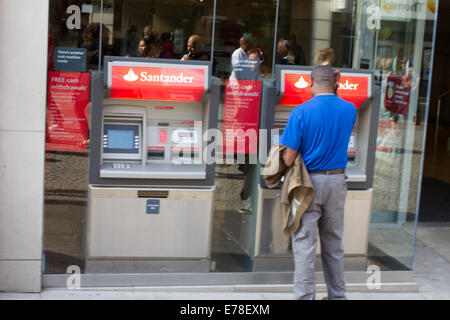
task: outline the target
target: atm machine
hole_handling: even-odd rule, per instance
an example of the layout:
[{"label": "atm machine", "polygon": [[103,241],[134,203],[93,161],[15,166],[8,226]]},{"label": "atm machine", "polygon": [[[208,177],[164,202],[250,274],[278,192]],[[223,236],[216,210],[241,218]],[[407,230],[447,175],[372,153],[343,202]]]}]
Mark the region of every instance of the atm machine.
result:
[{"label": "atm machine", "polygon": [[[348,164],[346,170],[348,192],[346,198],[343,241],[346,265],[346,269],[365,270],[368,242],[368,236],[371,208],[373,179],[380,98],[380,94],[374,86],[373,73],[369,70],[339,69],[341,74],[338,91],[338,96],[353,103],[357,109],[357,120],[351,136],[348,148]],[[253,266],[253,271],[292,271],[294,267],[292,253],[287,251],[287,239],[282,232],[281,205],[280,201],[281,187],[272,189],[268,188],[261,176],[258,191],[258,199],[254,261]],[[261,128],[268,129],[268,146],[279,143],[279,139],[286,125],[291,111],[297,106],[312,98],[310,91],[310,75],[313,67],[287,66],[276,65],[275,69],[276,75],[276,87],[268,87],[265,92],[264,111],[261,121]],[[316,252],[320,254],[320,245]]]},{"label": "atm machine", "polygon": [[217,116],[220,90],[218,85],[212,85],[210,62],[177,61],[135,58],[105,57],[104,78],[93,82],[91,124],[91,144],[86,241],[85,247],[86,273],[209,272],[210,266],[213,212],[214,178],[214,164],[204,164],[202,157],[207,141],[203,141],[203,133],[208,129],[217,128]]}]

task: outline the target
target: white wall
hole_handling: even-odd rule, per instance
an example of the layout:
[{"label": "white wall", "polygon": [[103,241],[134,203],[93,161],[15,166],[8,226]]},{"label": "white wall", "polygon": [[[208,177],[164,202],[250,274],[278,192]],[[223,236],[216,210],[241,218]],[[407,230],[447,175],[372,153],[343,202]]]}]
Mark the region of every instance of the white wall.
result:
[{"label": "white wall", "polygon": [[45,127],[46,99],[48,14],[49,4],[48,0],[0,0],[0,7],[0,213],[0,291],[19,292],[39,292],[41,288],[41,277],[43,230],[43,214]]}]

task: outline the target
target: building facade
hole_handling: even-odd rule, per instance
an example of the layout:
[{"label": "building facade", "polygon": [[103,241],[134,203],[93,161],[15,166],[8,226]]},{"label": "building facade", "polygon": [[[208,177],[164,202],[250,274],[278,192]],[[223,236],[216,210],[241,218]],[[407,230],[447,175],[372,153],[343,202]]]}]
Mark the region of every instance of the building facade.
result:
[{"label": "building facade", "polygon": [[[99,124],[91,122],[93,81],[104,76],[105,57],[150,58],[162,64],[184,58],[192,34],[200,37],[195,43],[200,60],[211,62],[213,83],[221,88],[217,122],[220,129],[226,124],[226,88],[232,74],[232,56],[243,37],[248,39],[257,58],[259,71],[253,80],[261,83],[260,95],[263,102],[265,88],[277,87],[276,65],[311,66],[328,56],[334,68],[373,72],[374,86],[380,94],[372,194],[365,255],[355,264],[352,255],[347,256],[346,271],[366,273],[367,268],[374,266],[384,271],[413,271],[415,234],[417,228],[430,102],[431,81],[438,9],[438,1],[376,0],[283,0],[271,1],[173,0],[169,1],[131,0],[62,0],[22,1],[3,0],[0,4],[0,38],[4,44],[0,49],[0,271],[0,291],[39,292],[43,286],[65,278],[74,271],[87,275],[115,273],[127,285],[126,275],[149,273],[148,284],[158,277],[161,284],[172,271],[167,265],[158,269],[122,269],[116,264],[90,272],[86,267],[87,218],[89,207],[89,160],[91,156],[90,134]],[[214,204],[207,275],[212,285],[225,276],[225,283],[292,283],[290,267],[267,267],[263,272],[255,269],[255,247],[257,230],[259,169],[258,165],[240,165],[234,162],[216,164]],[[58,79],[68,75],[75,76],[72,91],[65,91]],[[190,284],[203,284],[196,271]],[[273,272],[281,272],[277,278],[272,279]],[[145,246],[159,246],[157,242]]]}]

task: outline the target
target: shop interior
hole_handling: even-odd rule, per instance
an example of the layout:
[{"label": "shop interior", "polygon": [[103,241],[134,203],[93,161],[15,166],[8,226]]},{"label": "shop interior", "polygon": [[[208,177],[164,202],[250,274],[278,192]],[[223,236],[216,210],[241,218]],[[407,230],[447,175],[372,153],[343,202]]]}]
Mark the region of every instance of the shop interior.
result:
[{"label": "shop interior", "polygon": [[450,32],[449,24],[447,22],[450,17],[450,3],[440,0],[437,26],[433,70],[429,114],[427,126],[427,136],[424,163],[419,220],[421,222],[441,223],[450,222],[450,202],[446,196],[450,191],[450,80],[449,76],[450,72],[450,47],[447,40]]},{"label": "shop interior", "polygon": [[[240,37],[251,38],[252,46],[262,52],[259,78],[266,86],[273,81],[273,66],[281,62],[277,42],[284,39],[290,41],[298,65],[313,65],[315,53],[325,47],[333,47],[336,57],[333,66],[345,68],[377,69],[381,77],[387,58],[397,59],[400,54],[414,54],[415,27],[404,33],[406,22],[389,21],[378,35],[378,56],[358,56],[352,51],[358,46],[355,35],[358,18],[357,6],[361,1],[347,1],[347,6],[335,10],[329,7],[321,7],[325,2],[329,5],[331,1],[309,1],[282,0],[278,2],[269,0],[248,2],[239,0],[217,1],[214,16],[214,0],[104,0],[101,16],[99,1],[67,1],[51,0],[49,24],[49,66],[52,60],[51,53],[55,46],[80,48],[85,47],[94,54],[88,61],[88,70],[93,71],[103,68],[100,62],[104,56],[143,57],[139,47],[140,41],[147,36],[150,40],[149,58],[180,59],[186,52],[186,45],[191,35],[199,34],[201,50],[213,64],[213,75],[222,88],[218,122],[219,129],[223,122],[224,86],[231,73],[231,54],[238,48]],[[46,156],[45,199],[45,273],[65,273],[68,265],[84,265],[83,249],[85,244],[89,152],[47,151]],[[212,235],[211,272],[252,272],[256,217],[258,165],[218,164],[215,170],[216,189],[215,196],[214,225]],[[396,178],[393,184],[390,177],[396,174],[390,168],[387,179],[385,170],[374,185],[381,190],[375,197],[380,205],[375,205],[372,217],[371,241],[368,264],[375,260],[384,270],[408,270],[411,256],[416,199],[412,197],[406,200],[408,208],[400,210],[398,200],[405,183]],[[450,180],[446,171],[450,157],[448,96],[442,96],[439,113],[436,106],[439,96],[448,89],[448,70],[445,27],[438,26],[435,61],[433,82],[443,83],[439,91],[433,86],[430,104],[420,215],[419,222],[427,216],[423,209],[427,194],[435,194],[433,190],[448,187]],[[427,81],[420,83],[420,96],[415,130],[425,127],[420,121],[426,114]],[[67,9],[72,4],[81,9],[80,27],[69,28],[67,21],[71,16]],[[416,133],[412,165],[420,167],[423,134]],[[91,39],[100,39],[100,30],[93,28],[102,20],[102,54],[98,57],[99,41],[89,41],[88,29]],[[401,132],[407,132],[407,119],[401,116],[397,126]],[[400,250],[390,249],[388,243],[407,242]],[[431,44],[432,22],[426,28],[427,42]],[[413,190],[419,182],[418,174],[408,183]],[[385,113],[380,119],[390,128],[389,114]],[[375,34],[371,34],[369,51],[373,52]],[[449,221],[448,211],[438,221]],[[392,193],[386,194],[382,184],[388,185]],[[405,150],[406,134],[399,141]],[[406,161],[401,154],[396,162]],[[438,131],[433,125],[439,121]],[[361,41],[360,46],[368,45]]]}]

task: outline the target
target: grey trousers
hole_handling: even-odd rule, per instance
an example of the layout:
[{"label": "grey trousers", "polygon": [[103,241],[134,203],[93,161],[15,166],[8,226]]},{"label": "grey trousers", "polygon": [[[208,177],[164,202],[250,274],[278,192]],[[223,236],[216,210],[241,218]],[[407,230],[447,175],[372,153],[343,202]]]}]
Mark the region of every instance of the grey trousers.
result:
[{"label": "grey trousers", "polygon": [[321,245],[321,254],[324,276],[328,291],[328,300],[346,299],[343,262],[344,254],[342,241],[344,218],[344,210],[347,188],[344,174],[331,175],[311,174],[310,176],[315,189],[314,197],[308,209],[303,215],[299,229],[292,237],[292,246],[295,264],[294,281],[294,293],[296,299],[315,299],[315,264],[316,250],[319,234]]}]

